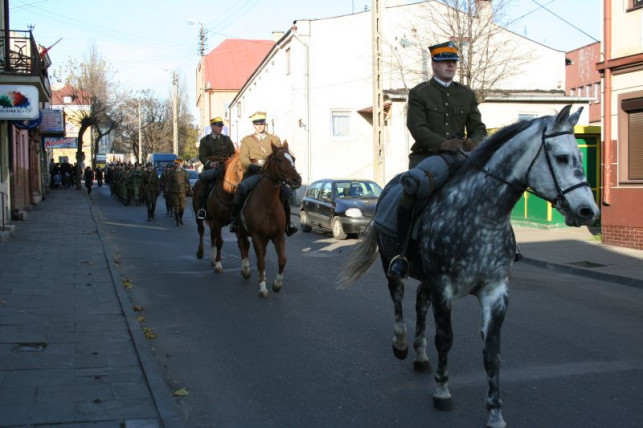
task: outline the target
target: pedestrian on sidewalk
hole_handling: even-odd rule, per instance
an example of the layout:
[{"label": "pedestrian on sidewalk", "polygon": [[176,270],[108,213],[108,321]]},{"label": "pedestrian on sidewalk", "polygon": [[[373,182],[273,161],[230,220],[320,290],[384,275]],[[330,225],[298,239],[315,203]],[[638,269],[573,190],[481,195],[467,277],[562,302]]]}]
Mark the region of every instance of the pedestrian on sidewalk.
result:
[{"label": "pedestrian on sidewalk", "polygon": [[91,190],[93,185],[94,172],[92,170],[90,166],[87,166],[84,172],[84,176],[85,186],[87,190],[88,195],[91,194]]}]

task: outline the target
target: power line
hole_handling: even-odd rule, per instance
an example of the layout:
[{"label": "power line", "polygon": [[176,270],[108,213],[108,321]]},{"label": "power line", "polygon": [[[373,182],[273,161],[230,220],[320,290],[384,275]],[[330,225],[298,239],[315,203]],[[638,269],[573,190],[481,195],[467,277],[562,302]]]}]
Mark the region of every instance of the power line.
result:
[{"label": "power line", "polygon": [[536,1],[537,0],[532,0],[533,2],[559,19],[572,27],[590,38],[595,41],[597,42],[600,40],[595,39],[595,38],[579,28],[569,22],[555,13]]}]

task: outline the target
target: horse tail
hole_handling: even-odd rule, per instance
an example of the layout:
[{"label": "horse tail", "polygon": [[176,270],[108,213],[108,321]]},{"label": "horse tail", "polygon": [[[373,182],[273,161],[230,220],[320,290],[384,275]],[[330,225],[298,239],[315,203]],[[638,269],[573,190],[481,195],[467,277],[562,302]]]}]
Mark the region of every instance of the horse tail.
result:
[{"label": "horse tail", "polygon": [[338,280],[340,288],[346,288],[362,276],[370,267],[374,262],[377,257],[378,251],[378,242],[377,244],[378,230],[372,222],[367,229],[366,233],[363,239],[349,256],[345,265],[340,273]]}]

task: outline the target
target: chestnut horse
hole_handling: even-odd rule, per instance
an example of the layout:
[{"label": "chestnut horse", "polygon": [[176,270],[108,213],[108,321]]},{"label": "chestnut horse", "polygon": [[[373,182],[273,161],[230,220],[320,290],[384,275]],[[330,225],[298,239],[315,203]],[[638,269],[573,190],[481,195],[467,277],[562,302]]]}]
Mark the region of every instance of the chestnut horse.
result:
[{"label": "chestnut horse", "polygon": [[248,197],[240,214],[237,238],[242,260],[242,274],[247,280],[250,276],[249,251],[249,238],[252,238],[253,247],[257,258],[257,267],[259,275],[259,290],[260,296],[265,298],[269,296],[266,286],[265,261],[266,249],[269,241],[273,241],[278,257],[278,272],[273,283],[273,291],[279,292],[283,285],[283,273],[286,262],[285,245],[285,231],[286,223],[285,212],[280,197],[282,185],[287,184],[293,188],[301,187],[301,177],[295,167],[295,157],[288,151],[288,144],[285,140],[282,147],[272,146],[272,153],[266,158],[265,163],[260,173],[261,178]]},{"label": "chestnut horse", "polygon": [[[202,260],[204,253],[203,243],[204,225],[206,222],[210,230],[211,249],[210,256],[211,265],[215,268],[215,273],[221,273],[223,270],[221,262],[221,252],[223,241],[221,231],[222,227],[228,224],[230,220],[230,209],[234,193],[238,184],[242,180],[243,174],[243,169],[237,152],[225,161],[225,173],[223,179],[218,179],[213,189],[209,194],[206,205],[206,210],[207,214],[205,220],[196,219],[199,236],[199,243],[197,253],[197,258]],[[193,188],[193,197],[192,204],[195,215],[200,208],[200,202],[197,196],[202,183],[199,179],[195,184]]]}]

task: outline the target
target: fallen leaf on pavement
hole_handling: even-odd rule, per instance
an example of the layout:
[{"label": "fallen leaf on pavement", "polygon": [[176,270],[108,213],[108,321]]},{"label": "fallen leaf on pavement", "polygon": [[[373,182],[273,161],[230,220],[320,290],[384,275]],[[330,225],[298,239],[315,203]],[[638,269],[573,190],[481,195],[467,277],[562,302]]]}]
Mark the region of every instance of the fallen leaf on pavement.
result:
[{"label": "fallen leaf on pavement", "polygon": [[181,389],[174,391],[173,394],[175,396],[184,396],[189,395],[189,393],[185,388],[181,388]]},{"label": "fallen leaf on pavement", "polygon": [[134,311],[138,312],[143,311],[143,307],[139,305],[133,305],[133,307],[132,307]]},{"label": "fallen leaf on pavement", "polygon": [[144,327],[143,330],[144,336],[148,339],[153,339],[157,338],[157,335],[154,333],[152,331],[149,327]]},{"label": "fallen leaf on pavement", "polygon": [[122,282],[125,288],[127,289],[131,289],[133,287],[133,283],[128,279],[126,278],[122,278]]}]

